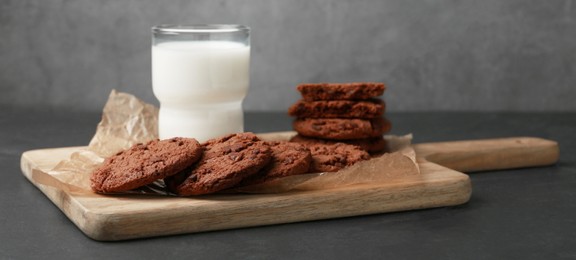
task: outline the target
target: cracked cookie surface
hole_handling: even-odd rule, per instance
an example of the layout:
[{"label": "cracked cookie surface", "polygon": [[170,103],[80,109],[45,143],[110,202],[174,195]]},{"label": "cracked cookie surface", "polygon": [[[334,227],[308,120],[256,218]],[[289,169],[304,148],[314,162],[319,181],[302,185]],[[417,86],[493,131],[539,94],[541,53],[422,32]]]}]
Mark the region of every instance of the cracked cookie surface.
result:
[{"label": "cracked cookie surface", "polygon": [[288,113],[291,116],[302,118],[361,118],[365,119],[372,118],[377,118],[382,116],[385,110],[385,103],[379,99],[370,99],[366,100],[342,100],[320,101],[310,101],[300,100],[294,104],[289,108]]},{"label": "cracked cookie surface", "polygon": [[382,95],[386,88],[384,84],[376,82],[355,82],[351,83],[306,83],[298,85],[297,89],[301,94],[304,100],[310,101],[319,100],[356,100],[373,98]]},{"label": "cracked cookie surface", "polygon": [[238,184],[244,179],[249,177],[257,173],[269,163],[271,159],[271,152],[269,146],[252,133],[240,133],[228,135],[224,137],[210,140],[203,144],[205,150],[204,155],[200,161],[190,169],[187,169],[173,176],[164,179],[166,185],[169,190],[181,196],[199,195],[212,193],[233,187]]},{"label": "cracked cookie surface", "polygon": [[309,144],[306,146],[310,149],[312,157],[312,163],[310,172],[334,172],[361,161],[370,159],[370,155],[358,146],[341,143],[327,144],[315,143],[317,144]]},{"label": "cracked cookie surface", "polygon": [[306,137],[298,134],[291,138],[290,141],[291,142],[301,143],[306,145],[309,144],[318,144],[316,143],[325,144],[334,144],[340,142],[361,147],[364,150],[370,153],[377,153],[381,152],[386,151],[387,147],[387,143],[385,139],[381,136],[367,138],[357,139],[335,140],[316,138]]},{"label": "cracked cookie surface", "polygon": [[388,132],[391,128],[391,122],[384,118],[366,119],[354,119],[332,118],[298,118],[293,123],[293,127],[299,134],[307,137],[311,137],[337,140],[358,139],[376,137]]},{"label": "cracked cookie surface", "polygon": [[102,165],[92,173],[90,180],[92,190],[99,193],[108,193],[128,191],[151,183],[155,181],[175,174],[183,170],[196,162],[201,158],[203,149],[200,145],[197,140],[190,138],[170,138],[172,139],[150,141],[145,144],[137,144],[106,159]]},{"label": "cracked cookie surface", "polygon": [[312,157],[309,149],[305,145],[297,143],[284,141],[271,141],[266,143],[270,147],[272,154],[271,162],[258,173],[252,177],[242,181],[241,186],[256,184],[262,183],[274,179],[294,175],[303,174],[308,172],[312,161]]}]

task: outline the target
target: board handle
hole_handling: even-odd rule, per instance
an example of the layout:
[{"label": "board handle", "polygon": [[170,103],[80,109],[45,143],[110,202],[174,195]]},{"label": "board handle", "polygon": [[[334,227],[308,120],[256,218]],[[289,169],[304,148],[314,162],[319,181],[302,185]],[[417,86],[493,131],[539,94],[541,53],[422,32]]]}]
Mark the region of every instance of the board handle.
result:
[{"label": "board handle", "polygon": [[448,168],[463,172],[469,172],[542,166],[554,164],[558,161],[559,155],[559,147],[557,142],[540,138],[530,137],[514,137],[512,138],[491,139],[464,141],[442,142],[433,143],[415,144],[414,148],[420,160],[428,161],[439,164]]}]

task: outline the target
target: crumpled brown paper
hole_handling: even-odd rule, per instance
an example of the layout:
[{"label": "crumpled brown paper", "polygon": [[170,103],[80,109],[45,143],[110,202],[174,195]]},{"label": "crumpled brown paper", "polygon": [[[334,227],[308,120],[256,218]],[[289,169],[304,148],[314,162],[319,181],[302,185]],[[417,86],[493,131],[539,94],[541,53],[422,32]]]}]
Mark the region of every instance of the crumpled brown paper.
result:
[{"label": "crumpled brown paper", "polygon": [[84,191],[91,192],[89,176],[104,160],[105,158],[130,147],[134,144],[146,142],[158,138],[157,122],[158,114],[158,108],[150,104],[148,104],[127,93],[123,93],[112,90],[108,100],[103,109],[102,120],[97,126],[95,134],[87,147],[73,153],[69,159],[61,161],[48,173],[62,183],[55,185],[54,181],[50,181],[50,186],[58,186],[62,189],[66,189],[71,188],[66,186],[71,186],[76,191]]},{"label": "crumpled brown paper", "polygon": [[158,108],[150,104],[148,104],[127,93],[122,93],[112,90],[108,100],[103,109],[102,121],[98,124],[96,133],[89,144],[89,149],[102,157],[108,157],[137,143],[143,143],[158,138]]},{"label": "crumpled brown paper", "polygon": [[[103,110],[102,121],[98,124],[96,132],[88,147],[73,153],[70,158],[59,163],[49,172],[50,178],[46,178],[44,184],[78,192],[92,193],[90,186],[90,174],[108,157],[137,143],[142,143],[158,138],[157,129],[158,108],[146,103],[129,94],[117,92],[113,89]],[[366,161],[361,162],[337,172],[327,173],[316,173],[291,176],[252,186],[236,188],[232,192],[259,193],[275,193],[293,190],[309,190],[326,189],[359,184],[389,182],[405,177],[420,174],[414,150],[410,146],[412,135],[400,136],[386,136],[390,152]],[[152,184],[127,193],[166,195],[173,195],[164,190],[164,183],[160,180]],[[293,131],[276,133],[258,134],[264,140],[287,140],[295,134]]]}]

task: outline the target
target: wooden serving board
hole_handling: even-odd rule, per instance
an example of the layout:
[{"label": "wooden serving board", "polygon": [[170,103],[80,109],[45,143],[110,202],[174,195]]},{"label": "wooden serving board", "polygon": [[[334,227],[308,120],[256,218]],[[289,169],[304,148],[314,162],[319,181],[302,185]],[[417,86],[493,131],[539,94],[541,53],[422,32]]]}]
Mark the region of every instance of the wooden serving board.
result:
[{"label": "wooden serving board", "polygon": [[559,151],[557,142],[536,138],[518,137],[514,138],[418,144],[414,145],[421,174],[384,184],[375,185],[365,184],[323,190],[295,191],[278,194],[225,194],[188,198],[134,195],[106,196],[95,194],[79,194],[69,190],[64,190],[38,183],[34,177],[40,174],[46,174],[60,161],[65,159],[82,147],[74,147],[34,150],[23,153],[21,163],[23,174],[47,196],[80,229],[88,236],[96,240],[118,240],[256,226],[353,216],[465,204],[469,199],[472,191],[469,176],[458,171],[464,172],[549,165],[558,161]]}]

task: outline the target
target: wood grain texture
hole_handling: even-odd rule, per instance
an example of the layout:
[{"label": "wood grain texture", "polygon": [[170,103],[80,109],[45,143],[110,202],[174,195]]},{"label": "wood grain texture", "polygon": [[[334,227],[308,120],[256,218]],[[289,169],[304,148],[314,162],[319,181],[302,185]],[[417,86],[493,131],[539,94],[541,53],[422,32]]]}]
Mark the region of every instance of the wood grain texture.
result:
[{"label": "wood grain texture", "polygon": [[530,137],[514,137],[510,138],[489,139],[481,140],[459,141],[417,144],[413,146],[420,159],[430,161],[461,172],[470,172],[540,166],[554,164],[559,159],[559,147],[557,142],[540,138]]},{"label": "wood grain texture", "polygon": [[[56,205],[88,236],[97,240],[118,240],[236,228],[352,216],[456,205],[467,203],[471,194],[471,184],[468,176],[459,172],[431,162],[426,159],[444,162],[451,162],[447,158],[465,153],[464,159],[458,160],[458,169],[486,169],[481,164],[486,163],[491,167],[523,167],[522,163],[503,164],[495,162],[481,147],[496,147],[499,152],[498,160],[506,160],[510,150],[513,159],[522,151],[525,158],[544,152],[549,156],[547,160],[536,161],[538,165],[553,163],[554,147],[549,145],[540,148],[540,142],[528,142],[519,148],[515,142],[499,141],[472,141],[474,145],[469,145],[464,141],[455,143],[417,144],[414,149],[423,155],[418,160],[422,175],[412,176],[377,185],[358,185],[332,189],[308,191],[297,191],[279,194],[246,194],[216,195],[188,198],[132,195],[112,196],[79,193],[69,189],[61,189],[49,182],[49,178],[43,178],[42,184],[38,183],[39,176],[50,176],[49,170],[61,160],[65,159],[80,147],[58,148],[28,151],[22,155],[21,165],[24,175],[45,194]],[[535,161],[524,161],[524,166],[536,166]]]}]

